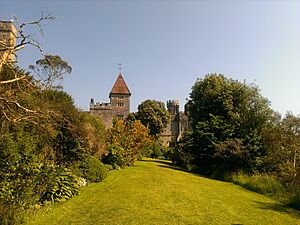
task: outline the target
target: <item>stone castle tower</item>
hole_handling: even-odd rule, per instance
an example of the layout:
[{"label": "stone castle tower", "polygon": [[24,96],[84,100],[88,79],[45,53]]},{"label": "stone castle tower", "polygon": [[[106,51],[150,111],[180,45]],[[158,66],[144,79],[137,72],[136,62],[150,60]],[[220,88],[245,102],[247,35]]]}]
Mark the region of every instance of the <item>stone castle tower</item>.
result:
[{"label": "stone castle tower", "polygon": [[14,62],[15,58],[14,51],[13,51],[16,44],[16,40],[18,32],[15,26],[12,21],[0,21],[0,69],[5,61],[9,63]]},{"label": "stone castle tower", "polygon": [[95,103],[93,98],[92,100],[91,98],[90,107],[90,113],[94,115],[98,115],[102,120],[106,127],[110,128],[112,126],[112,122],[114,118],[119,119],[124,119],[129,115],[130,111],[130,100],[131,94],[127,85],[121,73],[120,72],[116,80],[109,95],[110,101],[109,103],[98,103],[100,102]]},{"label": "stone castle tower", "polygon": [[183,134],[189,130],[189,121],[188,117],[187,112],[180,112],[179,109],[179,101],[177,100],[171,100],[167,101],[167,110],[169,111],[171,118],[171,122],[167,127],[165,131],[162,135],[162,139],[165,146],[167,146],[174,147],[178,141],[179,141]]}]

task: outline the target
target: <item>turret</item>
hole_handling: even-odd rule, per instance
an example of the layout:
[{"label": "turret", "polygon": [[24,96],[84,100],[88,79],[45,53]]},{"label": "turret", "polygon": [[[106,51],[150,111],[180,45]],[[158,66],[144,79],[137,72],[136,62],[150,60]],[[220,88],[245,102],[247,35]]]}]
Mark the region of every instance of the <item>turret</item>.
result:
[{"label": "turret", "polygon": [[171,115],[175,115],[179,113],[179,101],[177,100],[168,100],[167,103],[167,108],[169,112]]},{"label": "turret", "polygon": [[93,108],[95,103],[93,98],[91,98],[90,104],[90,108]]}]

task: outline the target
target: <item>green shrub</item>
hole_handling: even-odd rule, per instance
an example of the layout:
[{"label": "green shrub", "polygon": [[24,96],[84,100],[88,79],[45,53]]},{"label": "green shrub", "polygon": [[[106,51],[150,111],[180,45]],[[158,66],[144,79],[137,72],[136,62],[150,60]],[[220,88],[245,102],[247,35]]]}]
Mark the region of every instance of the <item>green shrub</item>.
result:
[{"label": "green shrub", "polygon": [[47,175],[43,181],[44,185],[46,186],[45,191],[42,195],[40,199],[40,202],[50,201],[55,202],[60,202],[68,199],[78,194],[79,192],[79,188],[77,184],[77,178],[70,170],[66,168],[56,167],[49,167],[47,173]]},{"label": "green shrub", "polygon": [[37,163],[37,158],[34,154],[36,147],[36,141],[29,132],[27,133],[20,130],[14,134],[8,133],[0,137],[0,224],[16,224],[22,220],[22,214],[32,206],[38,199],[34,190],[35,182],[35,176],[39,171],[39,163]]},{"label": "green shrub", "polygon": [[84,147],[86,151],[89,154],[97,158],[101,158],[103,155],[107,154],[107,132],[105,127],[103,124],[101,119],[97,116],[88,113],[82,112],[81,115],[83,118],[83,127],[81,131],[81,136],[84,137]]},{"label": "green shrub", "polygon": [[19,209],[16,207],[4,205],[4,204],[0,202],[0,224],[3,225],[12,225],[20,223],[20,222],[22,219],[22,215]]},{"label": "green shrub", "polygon": [[287,201],[286,205],[290,207],[295,209],[300,210],[300,190],[298,189],[295,194],[290,197]]},{"label": "green shrub", "polygon": [[285,195],[285,187],[274,177],[270,175],[264,174],[260,174],[248,175],[244,173],[240,172],[238,173],[232,174],[230,178],[232,182],[252,191],[266,195],[274,197],[279,197]]},{"label": "green shrub", "polygon": [[157,140],[150,144],[148,148],[143,155],[143,156],[152,158],[163,159],[169,159],[170,157],[170,153],[171,149],[168,147],[163,146],[163,143]]},{"label": "green shrub", "polygon": [[123,148],[116,145],[110,145],[108,151],[109,152],[106,156],[102,158],[102,161],[106,164],[110,165],[115,169],[122,168],[126,166],[126,162],[122,154],[124,151],[124,149]]},{"label": "green shrub", "polygon": [[90,182],[99,182],[103,180],[107,175],[108,171],[108,169],[100,160],[95,158],[96,157],[88,156],[84,158],[80,164],[79,168],[82,173],[84,178],[88,180]]}]

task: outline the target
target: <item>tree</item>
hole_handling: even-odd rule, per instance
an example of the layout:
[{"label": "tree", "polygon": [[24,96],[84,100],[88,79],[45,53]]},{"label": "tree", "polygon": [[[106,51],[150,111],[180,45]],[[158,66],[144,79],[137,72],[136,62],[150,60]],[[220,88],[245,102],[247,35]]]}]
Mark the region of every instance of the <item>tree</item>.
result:
[{"label": "tree", "polygon": [[[15,62],[10,60],[11,59],[10,55],[16,55],[16,52],[22,49],[26,46],[32,46],[37,49],[44,56],[44,52],[38,41],[36,41],[33,37],[32,39],[32,35],[26,33],[26,28],[33,26],[37,27],[40,33],[43,35],[43,31],[42,26],[43,26],[43,22],[50,20],[54,20],[56,18],[50,13],[46,13],[42,12],[40,18],[36,20],[28,21],[24,22],[20,22],[16,16],[13,16],[15,21],[14,25],[16,36],[17,43],[16,43],[12,45],[10,41],[5,40],[1,40],[0,43],[0,53],[8,52],[7,53],[9,54],[2,54],[7,56],[3,58],[0,61],[0,71],[4,64],[12,64]],[[16,77],[13,79],[9,80],[5,80],[5,82],[14,82],[22,78],[23,77]],[[1,85],[3,81],[1,81],[0,83]]]},{"label": "tree", "polygon": [[293,183],[295,184],[297,173],[297,163],[299,156],[298,157],[300,146],[300,118],[295,116],[291,113],[287,113],[285,117],[282,122],[282,127],[286,134],[286,142],[285,140],[286,148],[286,153],[290,153],[292,161],[293,169]]},{"label": "tree", "polygon": [[82,133],[80,135],[83,139],[84,145],[87,152],[98,159],[103,157],[107,152],[107,134],[106,129],[101,120],[98,116],[92,115],[88,113],[84,112],[80,112],[80,113],[83,118],[83,129],[81,129]]},{"label": "tree", "polygon": [[32,65],[29,66],[29,70],[30,69],[35,72],[35,73],[38,77],[42,83],[45,88],[52,88],[59,87],[54,83],[63,79],[63,75],[66,73],[71,73],[72,69],[72,67],[65,61],[60,58],[60,56],[56,55],[45,55],[44,58],[40,59],[36,61],[36,66]]},{"label": "tree", "polygon": [[153,100],[147,100],[143,102],[138,106],[138,111],[135,116],[135,118],[141,121],[141,123],[148,127],[150,131],[150,135],[154,136],[155,137],[159,137],[161,133],[163,133],[167,126],[170,122],[170,117],[169,113],[166,109],[164,103],[159,101]]},{"label": "tree", "polygon": [[38,97],[36,97],[41,91],[37,84],[37,80],[27,72],[18,68],[11,59],[10,55],[16,55],[16,52],[22,49],[26,46],[32,46],[39,50],[39,52],[44,56],[44,51],[38,42],[32,38],[32,35],[26,33],[26,28],[33,26],[37,27],[42,35],[43,33],[42,27],[44,21],[55,19],[50,13],[42,13],[41,17],[37,20],[30,21],[21,23],[14,15],[15,22],[13,26],[17,42],[13,43],[15,41],[7,40],[0,40],[0,52],[3,57],[0,60],[0,104],[1,102],[0,112],[3,117],[0,119],[15,123],[24,120],[28,120],[34,123],[37,123],[37,118],[46,116],[48,113],[43,110],[39,110]]},{"label": "tree", "polygon": [[[0,72],[0,77],[4,80],[9,81],[14,80],[16,81],[12,82],[4,83],[0,85],[0,120],[2,124],[7,122],[14,123],[26,120],[31,122],[37,124],[38,117],[42,117],[44,115],[40,109],[41,104],[39,104],[40,99],[36,97],[40,94],[40,90],[36,85],[34,80],[30,74],[22,70],[17,67],[11,67],[5,64]],[[15,80],[15,77],[19,77],[23,79]]]},{"label": "tree", "polygon": [[232,79],[227,78],[221,74],[209,74],[203,79],[198,79],[194,85],[190,95],[191,99],[189,102],[189,111],[192,123],[192,134],[189,141],[193,143],[193,147],[190,151],[194,165],[199,166],[204,169],[211,170],[235,171],[241,169],[251,171],[260,167],[260,158],[263,157],[264,150],[261,141],[261,131],[270,120],[272,111],[269,107],[269,101],[260,95],[258,87],[252,84],[242,83]]},{"label": "tree", "polygon": [[[78,191],[76,177],[66,167],[80,159],[82,155],[94,155],[98,157],[104,151],[97,149],[102,147],[97,143],[101,138],[97,132],[103,128],[96,121],[84,120],[74,105],[72,98],[67,94],[61,91],[53,90],[53,85],[40,85],[44,80],[39,81],[29,73],[19,68],[15,64],[4,57],[0,64],[0,178],[0,222],[12,224],[18,223],[17,219],[21,218],[20,214],[43,200],[56,200],[68,198]],[[24,29],[27,25],[36,25],[40,28],[42,21],[51,17],[42,15],[41,20],[19,24],[18,32],[18,38],[21,42],[14,46],[0,46],[0,51],[8,51],[11,55],[26,45],[33,45],[43,54],[42,50],[38,43],[29,36],[25,34]],[[58,57],[50,58],[45,56],[46,63],[49,63],[53,73],[49,84],[53,81],[52,77],[60,79],[64,71],[71,72],[71,67]],[[47,193],[54,193],[57,196],[43,197]],[[45,62],[42,60],[38,63],[46,68]]]},{"label": "tree", "polygon": [[294,116],[292,113],[288,112],[282,120],[280,117],[275,118],[274,121],[264,128],[262,135],[262,140],[267,153],[267,156],[265,160],[265,167],[267,172],[271,172],[282,179],[286,183],[291,183],[295,184],[297,176],[299,166],[298,165],[299,158],[300,140],[300,116]]},{"label": "tree", "polygon": [[152,138],[149,134],[149,129],[143,125],[139,120],[127,121],[119,120],[114,123],[112,128],[109,131],[109,141],[110,145],[109,154],[103,159],[106,163],[121,167],[133,165],[134,163],[153,142]]}]

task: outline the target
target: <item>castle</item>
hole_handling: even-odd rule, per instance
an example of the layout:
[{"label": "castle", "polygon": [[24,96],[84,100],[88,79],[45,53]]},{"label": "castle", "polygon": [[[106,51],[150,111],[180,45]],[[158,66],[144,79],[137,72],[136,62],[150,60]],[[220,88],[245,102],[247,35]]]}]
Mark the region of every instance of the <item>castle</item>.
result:
[{"label": "castle", "polygon": [[[120,72],[109,94],[110,103],[103,103],[95,102],[94,99],[91,99],[90,104],[90,112],[91,114],[99,116],[102,120],[105,126],[108,128],[112,127],[113,119],[125,119],[129,115],[130,111],[130,101],[131,93],[121,73]],[[171,100],[167,102],[167,108],[171,116],[171,120],[161,138],[165,146],[175,146],[176,142],[181,138],[183,133],[189,129],[189,122],[187,113],[179,111],[179,100]],[[0,70],[4,62],[5,63],[8,62],[9,63],[14,62],[15,59],[14,48],[16,44],[17,32],[18,32],[12,21],[0,21]]]},{"label": "castle", "polygon": [[188,114],[186,110],[183,112],[179,111],[179,101],[177,100],[171,100],[167,101],[167,108],[169,112],[171,117],[171,121],[168,125],[161,138],[163,142],[164,145],[167,146],[174,147],[178,141],[179,141],[183,134],[189,130],[190,128],[189,119]]},{"label": "castle", "polygon": [[[120,119],[125,119],[129,115],[130,111],[130,100],[131,94],[127,85],[121,73],[120,72],[115,82],[109,95],[110,101],[109,103],[103,103],[95,102],[94,99],[91,99],[90,104],[90,112],[91,114],[99,116],[102,120],[105,126],[108,128],[112,127],[113,118]],[[171,100],[167,102],[167,108],[169,112],[171,117],[171,121],[168,125],[165,131],[162,135],[161,139],[164,145],[173,147],[179,140],[184,132],[188,131],[189,127],[189,122],[187,113],[179,111],[179,100]]]},{"label": "castle", "polygon": [[18,32],[15,26],[12,21],[0,21],[0,70],[2,66],[2,65],[7,62],[9,63],[14,62],[15,59],[14,50],[16,44],[16,40]]},{"label": "castle", "polygon": [[121,73],[120,72],[117,78],[109,95],[110,101],[109,103],[104,103],[94,102],[94,99],[91,99],[90,104],[90,113],[94,115],[98,115],[102,120],[105,126],[109,128],[113,126],[112,125],[113,118],[120,119],[124,119],[129,115],[130,111],[130,100],[131,94],[128,87],[125,82]]}]

